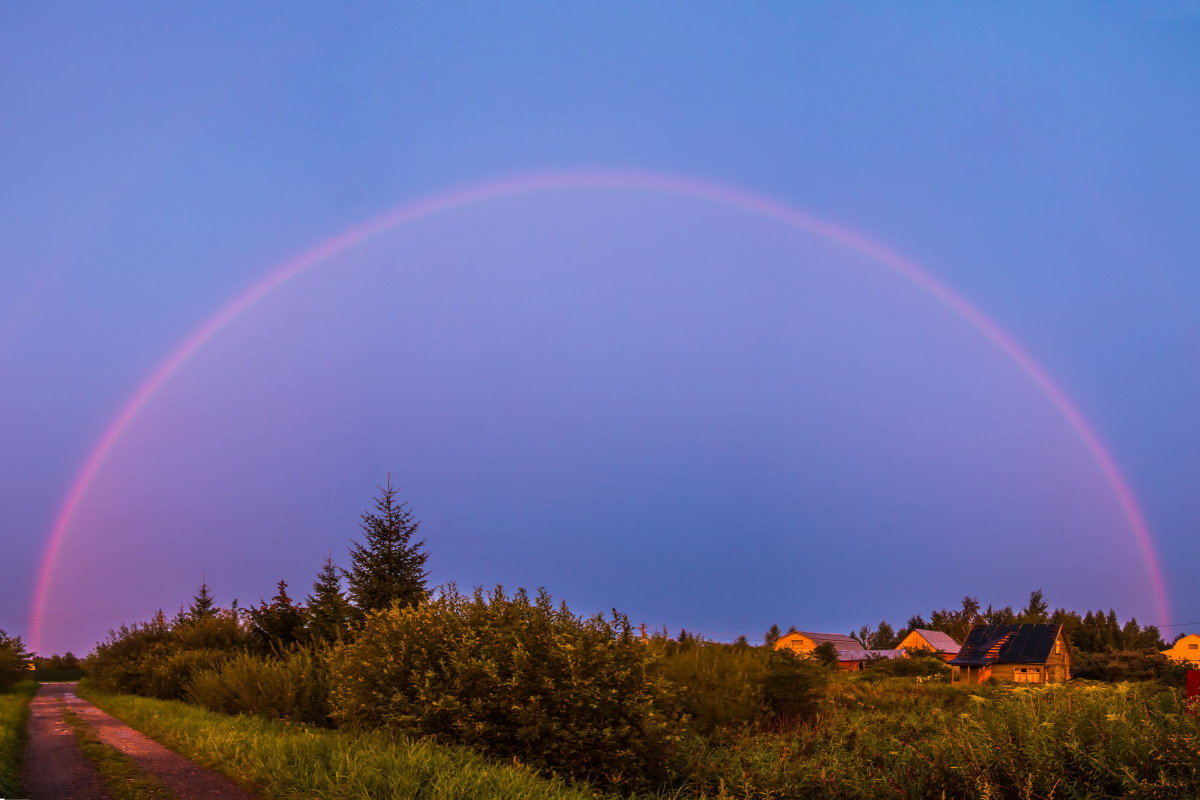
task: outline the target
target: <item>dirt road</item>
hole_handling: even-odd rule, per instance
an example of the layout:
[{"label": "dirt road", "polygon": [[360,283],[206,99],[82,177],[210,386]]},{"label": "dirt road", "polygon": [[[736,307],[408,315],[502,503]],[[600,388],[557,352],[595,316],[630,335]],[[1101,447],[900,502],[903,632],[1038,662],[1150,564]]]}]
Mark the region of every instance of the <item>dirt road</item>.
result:
[{"label": "dirt road", "polygon": [[29,733],[29,745],[25,774],[26,791],[30,800],[110,800],[92,766],[78,751],[72,731],[62,719],[62,709],[69,709],[84,719],[95,731],[97,738],[132,758],[141,770],[160,779],[179,800],[259,800],[224,776],[187,759],[146,737],[74,694],[75,684],[42,684],[33,702]]}]

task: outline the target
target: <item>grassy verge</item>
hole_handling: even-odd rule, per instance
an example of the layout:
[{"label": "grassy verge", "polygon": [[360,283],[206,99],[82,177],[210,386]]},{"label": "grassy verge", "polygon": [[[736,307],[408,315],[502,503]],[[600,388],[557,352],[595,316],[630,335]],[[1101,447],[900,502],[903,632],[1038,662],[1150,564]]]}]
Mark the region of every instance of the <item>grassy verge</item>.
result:
[{"label": "grassy verge", "polygon": [[0,690],[0,797],[8,797],[19,796],[21,759],[29,710],[29,703],[36,690],[36,682],[25,681],[7,690]]},{"label": "grassy verge", "polygon": [[114,800],[176,800],[175,796],[158,779],[143,772],[132,759],[114,748],[100,741],[89,724],[75,713],[64,709],[64,718],[73,731],[81,751],[96,767]]},{"label": "grassy verge", "polygon": [[578,800],[603,796],[588,789],[541,777],[523,766],[494,763],[465,748],[446,747],[379,732],[339,731],[250,717],[219,714],[182,703],[122,695],[104,694],[84,686],[81,695],[155,740],[254,789],[265,797],[287,800],[319,798],[323,800],[372,800],[383,797],[418,797],[428,800]]}]

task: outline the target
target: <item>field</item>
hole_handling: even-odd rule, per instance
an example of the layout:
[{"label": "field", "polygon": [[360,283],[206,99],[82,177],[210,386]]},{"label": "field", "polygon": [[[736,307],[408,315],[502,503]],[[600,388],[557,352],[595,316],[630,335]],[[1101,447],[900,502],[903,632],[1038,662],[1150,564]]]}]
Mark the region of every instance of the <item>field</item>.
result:
[{"label": "field", "polygon": [[603,796],[584,787],[574,788],[556,780],[548,780],[521,766],[493,762],[464,748],[435,745],[381,732],[337,731],[273,720],[220,714],[178,702],[103,693],[85,689],[80,693],[108,712],[186,756],[257,788],[265,798],[322,798],[326,800],[367,800],[383,797],[419,797],[434,800],[581,800]]},{"label": "field", "polygon": [[[1038,687],[994,686],[968,688],[909,678],[866,680],[841,676],[828,686],[818,714],[806,722],[784,725],[738,724],[684,736],[674,771],[676,779],[660,791],[633,795],[639,798],[932,798],[1010,798],[1014,800],[1118,798],[1194,799],[1200,790],[1200,729],[1195,718],[1185,715],[1178,692],[1153,684],[1103,684],[1086,682]],[[89,692],[90,699],[173,748],[263,789],[266,796],[278,798],[320,797],[335,800],[391,796],[507,798],[566,800],[604,795],[587,787],[548,780],[523,767],[488,760],[464,748],[440,746],[382,732],[339,731],[206,711],[181,703]]]},{"label": "field", "polygon": [[20,761],[30,700],[36,688],[34,682],[24,682],[6,690],[0,688],[0,797],[11,797],[16,795],[19,789]]}]

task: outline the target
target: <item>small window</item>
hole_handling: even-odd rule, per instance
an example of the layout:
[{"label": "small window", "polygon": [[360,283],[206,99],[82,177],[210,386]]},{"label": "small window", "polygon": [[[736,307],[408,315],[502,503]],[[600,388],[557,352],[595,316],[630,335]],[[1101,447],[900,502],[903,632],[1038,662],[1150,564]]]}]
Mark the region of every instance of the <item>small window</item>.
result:
[{"label": "small window", "polygon": [[1188,644],[1188,648],[1189,650],[1193,650],[1200,649],[1200,645],[1192,643],[1193,644]]}]

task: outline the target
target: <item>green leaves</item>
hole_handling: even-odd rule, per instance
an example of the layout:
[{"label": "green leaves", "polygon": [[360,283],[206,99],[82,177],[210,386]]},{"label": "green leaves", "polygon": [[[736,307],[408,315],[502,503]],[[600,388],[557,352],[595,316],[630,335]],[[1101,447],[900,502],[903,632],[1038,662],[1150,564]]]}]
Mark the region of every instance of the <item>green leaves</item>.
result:
[{"label": "green leaves", "polygon": [[606,784],[627,787],[646,785],[664,774],[673,736],[674,694],[652,668],[653,653],[633,636],[628,620],[620,614],[579,618],[542,591],[531,597],[524,589],[509,597],[502,588],[462,596],[452,586],[424,605],[392,608],[368,616],[352,640],[335,645],[328,656],[334,718],[344,725],[388,726],[478,748],[497,756]]}]

